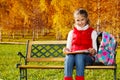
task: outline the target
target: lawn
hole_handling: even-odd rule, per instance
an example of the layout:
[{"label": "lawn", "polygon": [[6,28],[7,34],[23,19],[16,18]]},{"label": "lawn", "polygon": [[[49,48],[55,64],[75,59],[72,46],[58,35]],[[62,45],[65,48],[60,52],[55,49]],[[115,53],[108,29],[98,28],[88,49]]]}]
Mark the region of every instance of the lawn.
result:
[{"label": "lawn", "polygon": [[[26,51],[26,45],[24,44],[0,44],[0,80],[19,80],[19,70],[20,69],[16,68],[16,63],[20,62],[19,61],[19,57],[17,56],[17,52],[20,51],[23,53],[27,52]],[[36,69],[38,70],[28,70],[28,75],[29,79],[27,80],[63,80],[63,76],[64,76],[63,70],[42,70]],[[85,75],[86,80],[113,80],[113,71],[111,70],[86,70],[85,73],[86,77]],[[120,72],[120,48],[118,48],[117,51],[118,52],[117,55],[117,62],[118,66],[117,71],[117,80],[120,80],[120,76],[119,78]],[[75,69],[74,71],[74,77],[75,75]]]}]

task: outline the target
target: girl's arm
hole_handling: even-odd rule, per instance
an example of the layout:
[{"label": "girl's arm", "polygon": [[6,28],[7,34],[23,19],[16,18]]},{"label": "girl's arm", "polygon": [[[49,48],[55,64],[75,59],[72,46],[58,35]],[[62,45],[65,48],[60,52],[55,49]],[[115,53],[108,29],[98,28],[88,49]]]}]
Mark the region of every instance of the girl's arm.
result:
[{"label": "girl's arm", "polygon": [[97,32],[94,30],[92,33],[91,38],[92,36],[92,44],[93,48],[89,48],[89,52],[93,55],[97,52],[97,45],[96,41],[97,37]]},{"label": "girl's arm", "polygon": [[72,37],[73,31],[72,29],[68,34],[66,46],[67,47],[63,49],[63,52],[71,52],[72,41]]},{"label": "girl's arm", "polygon": [[97,37],[97,32],[94,30],[92,33],[92,43],[93,47],[97,52],[97,45],[96,41]]}]

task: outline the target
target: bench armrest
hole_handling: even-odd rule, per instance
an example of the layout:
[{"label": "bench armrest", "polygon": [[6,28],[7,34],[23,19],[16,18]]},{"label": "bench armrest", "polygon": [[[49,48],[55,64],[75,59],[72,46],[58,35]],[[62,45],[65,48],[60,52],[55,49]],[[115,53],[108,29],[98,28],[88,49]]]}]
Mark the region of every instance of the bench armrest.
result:
[{"label": "bench armrest", "polygon": [[116,65],[116,59],[117,51],[115,51],[115,57],[114,55],[115,58],[114,59]]},{"label": "bench armrest", "polygon": [[19,58],[24,58],[25,60],[25,56],[20,52],[18,52],[17,55],[21,57]]},{"label": "bench armrest", "polygon": [[25,63],[25,56],[20,52],[17,53],[17,54],[20,58],[19,62],[16,64],[17,69],[19,65],[20,66],[22,64],[22,60],[23,58]]}]

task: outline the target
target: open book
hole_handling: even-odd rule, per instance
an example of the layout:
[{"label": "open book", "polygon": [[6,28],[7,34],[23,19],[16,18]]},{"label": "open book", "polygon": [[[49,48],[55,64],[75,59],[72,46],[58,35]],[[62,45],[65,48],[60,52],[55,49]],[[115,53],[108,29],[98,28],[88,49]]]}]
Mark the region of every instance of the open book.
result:
[{"label": "open book", "polygon": [[77,50],[79,51],[71,52],[64,52],[64,54],[80,54],[89,53],[89,51],[87,50]]}]

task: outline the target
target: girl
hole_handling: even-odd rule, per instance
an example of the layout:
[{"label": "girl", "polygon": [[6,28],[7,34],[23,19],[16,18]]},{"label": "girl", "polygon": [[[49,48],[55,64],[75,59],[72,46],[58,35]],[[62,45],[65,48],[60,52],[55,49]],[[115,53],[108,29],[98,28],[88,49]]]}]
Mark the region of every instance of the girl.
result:
[{"label": "girl", "polygon": [[[64,54],[65,53],[69,53],[71,52],[74,54],[66,54],[65,60],[65,64],[64,68],[65,67],[64,71],[65,77],[64,75],[64,80],[73,80],[72,75],[74,66],[76,66],[76,80],[84,80],[84,69],[85,65],[89,65],[93,64],[94,60],[93,54],[94,55],[96,53],[97,49],[96,41],[97,35],[97,33],[89,24],[88,14],[87,11],[81,8],[79,9],[77,9],[74,13],[74,18],[75,22],[73,30],[70,31],[68,35],[66,48],[63,49]],[[84,51],[88,50],[87,54],[83,53],[85,52],[78,54],[80,53],[75,54],[74,52],[81,51],[81,50]]]}]

